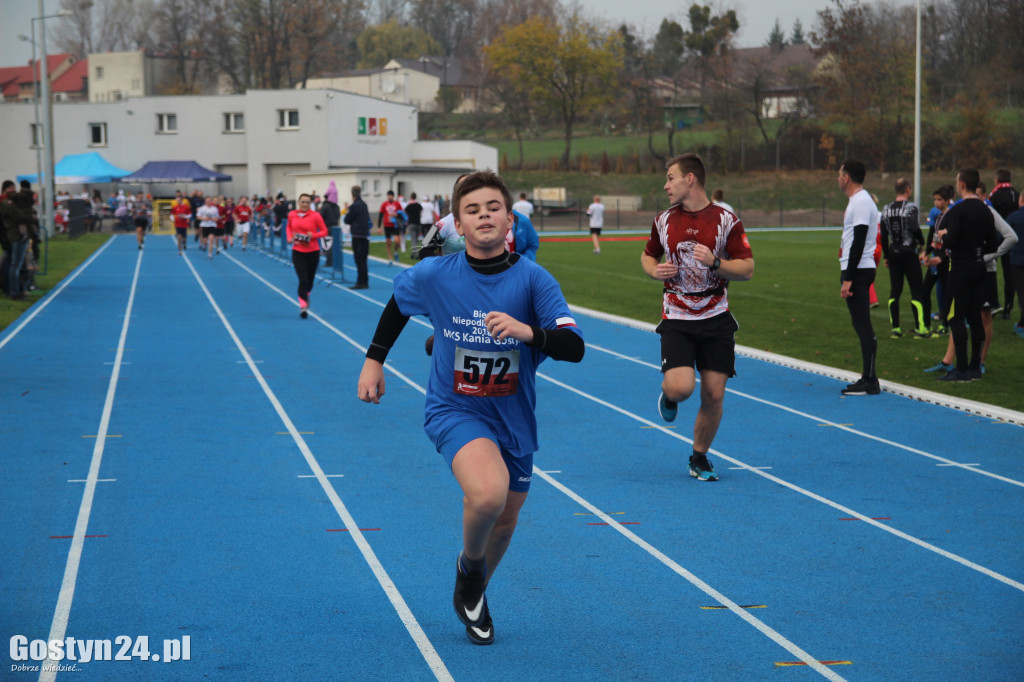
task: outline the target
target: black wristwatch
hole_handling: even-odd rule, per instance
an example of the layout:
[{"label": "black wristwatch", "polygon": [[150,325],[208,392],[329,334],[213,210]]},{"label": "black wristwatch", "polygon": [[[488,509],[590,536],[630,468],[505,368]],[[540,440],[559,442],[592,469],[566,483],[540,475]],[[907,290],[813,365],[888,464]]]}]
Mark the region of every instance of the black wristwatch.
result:
[{"label": "black wristwatch", "polygon": [[721,264],[721,262],[720,258],[716,257],[713,262],[709,267],[709,271],[714,271],[718,270]]}]

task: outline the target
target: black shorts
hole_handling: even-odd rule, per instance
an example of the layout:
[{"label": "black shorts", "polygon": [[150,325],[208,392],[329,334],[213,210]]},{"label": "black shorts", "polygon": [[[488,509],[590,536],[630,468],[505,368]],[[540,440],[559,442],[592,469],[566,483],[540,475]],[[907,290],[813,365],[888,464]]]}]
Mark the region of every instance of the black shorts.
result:
[{"label": "black shorts", "polygon": [[201,226],[201,233],[203,238],[206,238],[215,234],[216,228],[211,226]]},{"label": "black shorts", "polygon": [[222,226],[217,226],[214,230],[214,235],[217,237],[224,237],[226,233],[226,228]]},{"label": "black shorts", "polygon": [[136,217],[132,219],[136,229],[145,229],[148,225],[148,217]]},{"label": "black shorts", "polygon": [[189,228],[176,227],[175,229],[177,237],[187,238],[187,229]]},{"label": "black shorts", "polygon": [[735,333],[740,327],[729,311],[705,320],[684,320],[666,319],[661,321],[656,330],[661,337],[662,372],[678,367],[695,367],[699,371],[710,370],[725,374],[729,377],[735,377]]},{"label": "black shorts", "polygon": [[986,270],[983,286],[983,302],[982,306],[983,310],[997,307],[999,299],[997,272]]},{"label": "black shorts", "polygon": [[396,236],[404,234],[404,227],[384,226],[384,233],[386,239],[390,239]]},{"label": "black shorts", "polygon": [[590,233],[593,234],[600,235],[602,230],[602,228],[592,227],[588,229],[590,229]]}]

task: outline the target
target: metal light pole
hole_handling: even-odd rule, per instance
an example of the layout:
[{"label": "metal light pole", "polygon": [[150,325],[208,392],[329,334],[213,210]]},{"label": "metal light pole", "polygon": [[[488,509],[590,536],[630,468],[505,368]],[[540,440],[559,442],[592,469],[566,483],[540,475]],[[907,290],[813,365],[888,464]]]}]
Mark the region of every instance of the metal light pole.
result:
[{"label": "metal light pole", "polygon": [[42,22],[40,27],[42,56],[41,63],[41,70],[44,128],[46,152],[44,157],[45,163],[45,186],[42,199],[47,203],[48,207],[45,213],[44,234],[47,241],[54,228],[52,207],[55,194],[53,134],[52,117],[52,107],[48,69],[48,60],[46,44],[45,12],[44,0],[38,0],[38,16],[32,20]]},{"label": "metal light pole", "polygon": [[[33,18],[31,25],[32,33],[31,38],[22,34],[18,36],[19,40],[30,42],[32,46],[33,81],[34,126],[34,143],[36,150],[36,159],[37,181],[42,185],[42,132],[40,127],[39,108],[39,67],[36,56],[35,25]],[[45,224],[46,215],[47,213],[45,203],[41,201],[41,218]]]},{"label": "metal light pole", "polygon": [[914,202],[920,208],[921,146],[921,13],[920,0],[917,0],[916,31],[915,102],[914,162]]}]

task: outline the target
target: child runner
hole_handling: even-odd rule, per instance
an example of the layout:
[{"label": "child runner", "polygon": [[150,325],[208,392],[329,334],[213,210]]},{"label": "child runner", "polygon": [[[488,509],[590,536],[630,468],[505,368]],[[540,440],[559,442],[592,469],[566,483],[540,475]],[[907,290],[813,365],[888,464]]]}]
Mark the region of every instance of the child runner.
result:
[{"label": "child runner", "polygon": [[457,229],[466,239],[466,252],[427,259],[394,278],[394,293],[380,319],[358,382],[358,398],[377,404],[386,390],[382,363],[411,315],[427,315],[440,330],[433,355],[425,405],[425,431],[449,464],[463,492],[463,549],[458,556],[453,605],[473,644],[491,644],[495,636],[484,589],[508,547],[530,485],[537,442],[535,377],[538,365],[547,357],[574,362],[582,360],[585,345],[556,280],[540,266],[507,250],[505,238],[512,222],[511,197],[502,180],[491,171],[469,174],[456,188],[452,203]]}]

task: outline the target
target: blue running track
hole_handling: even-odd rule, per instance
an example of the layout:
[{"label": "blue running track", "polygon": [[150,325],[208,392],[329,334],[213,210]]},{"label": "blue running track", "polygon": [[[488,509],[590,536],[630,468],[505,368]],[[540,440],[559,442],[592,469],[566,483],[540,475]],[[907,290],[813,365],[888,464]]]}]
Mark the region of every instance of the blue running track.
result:
[{"label": "blue running track", "polygon": [[[1021,425],[894,395],[842,398],[840,379],[740,356],[711,458],[722,481],[697,483],[685,471],[696,401],[684,403],[674,425],[657,418],[659,343],[653,332],[582,313],[577,318],[589,346],[583,364],[544,363],[538,385],[540,443],[533,486],[511,549],[487,591],[497,639],[492,647],[472,646],[451,609],[454,561],[461,542],[461,492],[421,429],[429,322],[410,322],[389,358],[386,396],[378,407],[356,400],[356,378],[397,268],[372,260],[370,290],[355,292],[322,280],[313,291],[311,318],[299,319],[291,263],[256,251],[178,256],[171,238],[153,237],[140,252],[133,237],[116,237],[0,335],[3,430],[1,628],[9,649],[2,679],[139,680],[814,680],[1024,680],[1024,463]],[[64,642],[48,661],[41,659],[51,639]],[[73,658],[59,659],[73,636]]]}]

